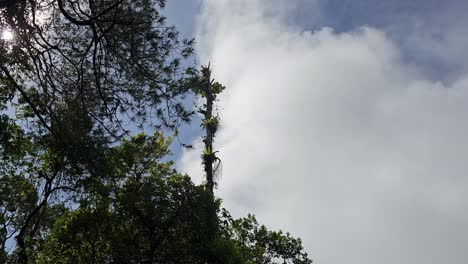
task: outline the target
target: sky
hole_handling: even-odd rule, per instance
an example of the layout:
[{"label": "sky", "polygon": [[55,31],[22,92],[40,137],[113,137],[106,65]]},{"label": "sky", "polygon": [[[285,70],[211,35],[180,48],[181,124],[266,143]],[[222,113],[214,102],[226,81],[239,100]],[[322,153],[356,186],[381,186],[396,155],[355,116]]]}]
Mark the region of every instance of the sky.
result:
[{"label": "sky", "polygon": [[[460,0],[415,0],[409,1],[345,0],[219,0],[169,1],[167,14],[184,34],[196,36],[199,63],[212,62],[214,77],[228,87],[219,102],[222,127],[216,140],[216,147],[223,162],[217,195],[223,198],[223,205],[238,217],[253,211],[261,222],[274,229],[282,229],[302,238],[306,250],[317,264],[424,264],[440,263],[463,264],[468,258],[468,74],[468,35],[465,31],[468,26],[468,2]],[[185,138],[191,138],[197,149],[180,154],[179,169],[190,174],[198,183],[203,176],[200,161],[201,146],[198,129],[192,129]]]}]

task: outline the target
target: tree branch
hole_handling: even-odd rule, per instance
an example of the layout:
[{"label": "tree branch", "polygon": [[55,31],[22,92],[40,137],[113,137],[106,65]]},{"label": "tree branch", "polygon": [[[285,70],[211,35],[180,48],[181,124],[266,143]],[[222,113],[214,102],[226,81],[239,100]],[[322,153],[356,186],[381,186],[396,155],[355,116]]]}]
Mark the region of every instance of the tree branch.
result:
[{"label": "tree branch", "polygon": [[0,66],[1,70],[3,71],[10,82],[14,87],[16,89],[17,89],[24,98],[27,103],[32,109],[34,113],[38,118],[39,119],[41,124],[52,134],[54,134],[53,130],[49,126],[46,121],[39,112],[34,104],[29,97],[25,90],[18,84],[5,66]]}]

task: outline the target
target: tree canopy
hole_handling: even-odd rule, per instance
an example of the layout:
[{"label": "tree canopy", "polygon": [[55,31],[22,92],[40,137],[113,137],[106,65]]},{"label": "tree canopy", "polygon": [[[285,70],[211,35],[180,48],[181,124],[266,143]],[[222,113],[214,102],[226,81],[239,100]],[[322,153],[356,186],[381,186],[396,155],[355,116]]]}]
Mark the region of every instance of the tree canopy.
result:
[{"label": "tree canopy", "polygon": [[[182,39],[175,28],[167,24],[162,12],[165,0],[9,0],[0,2],[0,29],[10,31],[14,39],[0,39],[0,162],[0,263],[281,263],[311,263],[299,240],[287,233],[270,231],[251,215],[235,220],[221,205],[221,199],[214,196],[215,174],[219,162],[212,144],[221,120],[214,111],[217,95],[226,88],[212,79],[210,67],[202,67],[200,71],[182,67],[180,62],[193,53],[193,39]],[[195,185],[188,175],[177,173],[169,156],[171,139],[164,134],[167,129],[177,129],[182,122],[189,122],[195,112],[186,101],[186,97],[207,100],[197,109],[204,117],[203,121],[205,149],[202,158],[207,180],[207,184]],[[152,127],[155,134],[132,134],[128,126]]]}]

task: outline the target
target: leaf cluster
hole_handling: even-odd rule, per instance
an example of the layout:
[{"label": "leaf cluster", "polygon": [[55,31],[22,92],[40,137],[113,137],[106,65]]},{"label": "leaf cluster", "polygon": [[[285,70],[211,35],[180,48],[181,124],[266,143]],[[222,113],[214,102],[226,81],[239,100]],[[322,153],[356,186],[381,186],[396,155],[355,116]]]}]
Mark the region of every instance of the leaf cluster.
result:
[{"label": "leaf cluster", "polygon": [[222,229],[226,237],[233,240],[236,246],[246,260],[246,263],[281,263],[304,264],[308,264],[312,263],[302,246],[302,242],[300,238],[295,238],[289,233],[284,233],[281,231],[269,231],[264,225],[260,225],[254,215],[250,214],[246,217],[237,219],[233,219],[227,210],[223,209],[221,214],[221,218],[224,225]]}]

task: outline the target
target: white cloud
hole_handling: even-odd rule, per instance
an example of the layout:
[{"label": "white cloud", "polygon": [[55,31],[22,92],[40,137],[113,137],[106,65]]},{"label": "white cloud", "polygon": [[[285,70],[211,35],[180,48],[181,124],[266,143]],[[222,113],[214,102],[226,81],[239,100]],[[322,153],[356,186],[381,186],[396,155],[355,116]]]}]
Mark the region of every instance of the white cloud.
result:
[{"label": "white cloud", "polygon": [[[224,163],[219,191],[225,206],[238,216],[253,211],[261,221],[274,228],[281,228],[303,238],[306,248],[317,263],[381,264],[464,263],[468,256],[468,161],[468,76],[462,76],[449,85],[431,81],[419,72],[418,68],[402,62],[399,49],[383,32],[370,28],[361,28],[352,32],[337,34],[330,29],[323,29],[316,32],[303,32],[286,23],[287,15],[286,1],[246,0],[205,0],[200,20],[198,41],[202,62],[211,61],[216,79],[228,87],[221,100],[222,129],[217,139],[217,147]],[[199,157],[201,150],[185,152],[182,158],[182,168],[199,180],[202,174]]]}]

